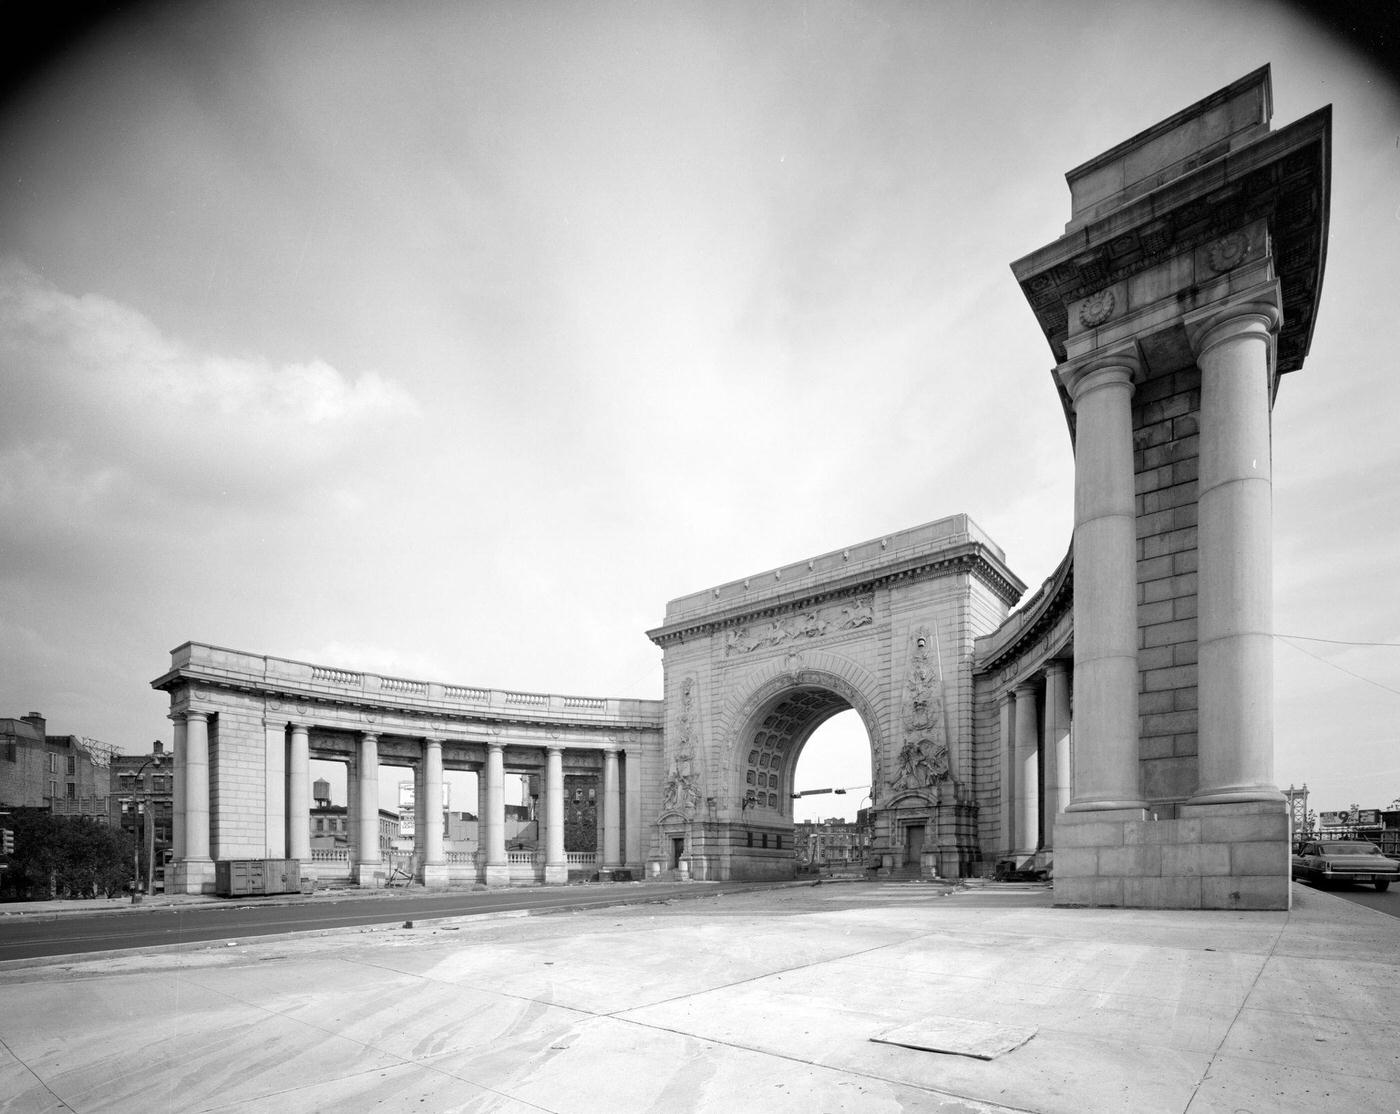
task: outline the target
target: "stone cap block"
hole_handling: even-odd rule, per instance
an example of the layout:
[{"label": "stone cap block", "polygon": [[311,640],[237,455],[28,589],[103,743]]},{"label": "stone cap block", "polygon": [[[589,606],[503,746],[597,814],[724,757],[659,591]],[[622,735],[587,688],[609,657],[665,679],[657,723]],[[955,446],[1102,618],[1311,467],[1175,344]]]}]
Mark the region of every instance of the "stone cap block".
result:
[{"label": "stone cap block", "polygon": [[1072,216],[1068,231],[1217,158],[1267,132],[1272,112],[1271,70],[1267,64],[1068,172],[1066,178],[1071,192]]}]

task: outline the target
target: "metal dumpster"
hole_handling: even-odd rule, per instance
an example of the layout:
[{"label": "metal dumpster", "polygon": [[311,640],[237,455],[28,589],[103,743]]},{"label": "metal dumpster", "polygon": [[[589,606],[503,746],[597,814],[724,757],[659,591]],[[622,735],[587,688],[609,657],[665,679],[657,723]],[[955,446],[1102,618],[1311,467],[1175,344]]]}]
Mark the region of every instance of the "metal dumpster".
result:
[{"label": "metal dumpster", "polygon": [[300,860],[274,859],[255,860],[218,860],[215,864],[215,893],[224,897],[291,893],[300,893]]}]

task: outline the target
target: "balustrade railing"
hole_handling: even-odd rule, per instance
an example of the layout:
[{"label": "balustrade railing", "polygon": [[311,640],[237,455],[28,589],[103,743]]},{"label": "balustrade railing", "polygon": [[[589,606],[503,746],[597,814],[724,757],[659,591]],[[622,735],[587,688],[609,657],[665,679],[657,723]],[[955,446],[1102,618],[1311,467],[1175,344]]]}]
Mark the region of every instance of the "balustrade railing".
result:
[{"label": "balustrade railing", "polygon": [[343,862],[348,864],[350,857],[350,850],[343,848],[311,848],[311,862]]},{"label": "balustrade railing", "polygon": [[566,863],[570,866],[595,866],[597,861],[597,856],[596,852],[566,852]]},{"label": "balustrade railing", "polygon": [[361,685],[363,681],[363,675],[359,673],[319,666],[311,666],[312,680],[344,685]]}]

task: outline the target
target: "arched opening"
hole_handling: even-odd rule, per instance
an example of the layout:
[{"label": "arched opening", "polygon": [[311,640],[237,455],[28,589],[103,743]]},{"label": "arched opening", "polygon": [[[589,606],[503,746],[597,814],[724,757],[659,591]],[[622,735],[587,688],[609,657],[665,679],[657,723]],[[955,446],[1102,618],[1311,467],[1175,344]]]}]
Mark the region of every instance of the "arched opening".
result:
[{"label": "arched opening", "polygon": [[794,853],[798,874],[835,875],[866,870],[872,845],[868,810],[872,775],[872,752],[870,736],[858,713],[849,706],[818,725],[802,747],[796,761],[793,806],[793,831]]},{"label": "arched opening", "polygon": [[[837,681],[803,677],[805,683],[789,684],[766,699],[761,698],[741,729],[736,753],[742,816],[730,839],[730,877],[768,878],[787,877],[815,870],[813,850],[825,862],[827,849],[842,846],[841,867],[863,866],[864,845],[858,836],[855,813],[865,802],[871,780],[872,748],[867,722],[852,701],[864,702],[858,693]],[[835,838],[825,838],[812,821],[826,825],[826,836],[832,833],[831,818],[849,810],[851,814],[849,827],[842,821]]]}]

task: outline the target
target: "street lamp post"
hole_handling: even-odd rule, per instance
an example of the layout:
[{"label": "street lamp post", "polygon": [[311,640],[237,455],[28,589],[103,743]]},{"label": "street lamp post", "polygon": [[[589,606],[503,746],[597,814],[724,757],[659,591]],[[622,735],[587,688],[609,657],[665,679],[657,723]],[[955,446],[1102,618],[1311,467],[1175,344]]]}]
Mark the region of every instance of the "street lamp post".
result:
[{"label": "street lamp post", "polygon": [[[151,794],[146,794],[146,807],[143,814],[141,806],[141,778],[149,765],[159,769],[162,764],[163,754],[155,753],[138,768],[133,780],[132,800],[134,845],[133,854],[134,873],[132,903],[139,904],[143,896],[153,892],[154,858],[154,823]],[[144,834],[148,851],[148,867],[145,887],[141,886],[141,843]]]}]

